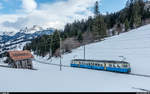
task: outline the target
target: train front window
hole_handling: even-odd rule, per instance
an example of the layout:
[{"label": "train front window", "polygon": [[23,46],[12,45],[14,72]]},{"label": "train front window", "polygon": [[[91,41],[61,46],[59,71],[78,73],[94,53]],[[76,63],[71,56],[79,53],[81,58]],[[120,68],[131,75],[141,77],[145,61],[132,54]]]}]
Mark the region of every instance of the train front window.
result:
[{"label": "train front window", "polygon": [[74,64],[73,60],[71,63],[72,64]]},{"label": "train front window", "polygon": [[73,60],[72,64],[76,64],[75,60],[74,62]]},{"label": "train front window", "polygon": [[128,67],[127,64],[123,64],[123,67],[127,68]]},{"label": "train front window", "polygon": [[130,65],[128,64],[129,69],[130,67]]}]

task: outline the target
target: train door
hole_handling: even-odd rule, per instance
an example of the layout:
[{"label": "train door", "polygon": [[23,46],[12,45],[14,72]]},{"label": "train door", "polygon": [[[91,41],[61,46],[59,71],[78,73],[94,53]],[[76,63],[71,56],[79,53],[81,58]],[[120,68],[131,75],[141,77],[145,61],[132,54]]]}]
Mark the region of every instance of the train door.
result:
[{"label": "train door", "polygon": [[104,70],[106,70],[106,63],[104,63]]},{"label": "train door", "polygon": [[80,67],[80,60],[78,63],[78,67]]}]

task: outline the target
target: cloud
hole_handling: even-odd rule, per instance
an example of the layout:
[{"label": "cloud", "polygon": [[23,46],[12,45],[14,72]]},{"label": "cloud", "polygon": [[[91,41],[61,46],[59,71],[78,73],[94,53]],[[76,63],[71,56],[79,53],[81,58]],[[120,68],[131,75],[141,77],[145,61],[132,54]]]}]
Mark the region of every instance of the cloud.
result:
[{"label": "cloud", "polygon": [[7,28],[12,27],[10,28],[14,27],[13,28],[18,30],[19,29],[23,28],[26,23],[27,25],[28,19],[29,18],[25,18],[19,17],[16,22],[12,22],[6,21],[1,24],[5,27],[9,27]]},{"label": "cloud", "polygon": [[25,11],[26,12],[30,12],[34,11],[37,7],[37,2],[36,4],[35,0],[22,0],[22,7]]},{"label": "cloud", "polygon": [[[31,27],[34,25],[38,25],[43,27],[46,28],[53,27],[51,28],[63,29],[65,24],[67,23],[71,23],[75,20],[87,19],[89,16],[93,16],[93,12],[89,9],[94,6],[94,5],[97,0],[74,0],[58,1],[54,3],[47,3],[39,4],[38,9],[37,8],[37,2],[36,4],[35,0],[22,0],[22,6],[24,11],[25,12],[20,15],[16,14],[15,20],[10,20],[9,17],[5,17],[6,19],[0,22],[1,23],[0,27],[2,26],[6,28],[12,28],[18,30],[22,28],[23,27],[28,26],[26,27]],[[13,15],[6,15],[11,17]],[[21,11],[20,9],[19,14]]]}]

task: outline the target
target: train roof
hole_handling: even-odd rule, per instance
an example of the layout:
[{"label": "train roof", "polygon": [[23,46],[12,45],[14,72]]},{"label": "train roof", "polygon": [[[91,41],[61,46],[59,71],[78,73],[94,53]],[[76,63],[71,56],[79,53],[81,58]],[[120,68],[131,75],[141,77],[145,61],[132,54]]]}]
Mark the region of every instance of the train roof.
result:
[{"label": "train roof", "polygon": [[119,63],[130,64],[128,62],[122,61],[109,60],[95,60],[83,59],[73,59],[73,61],[88,61],[101,62],[114,63]]}]

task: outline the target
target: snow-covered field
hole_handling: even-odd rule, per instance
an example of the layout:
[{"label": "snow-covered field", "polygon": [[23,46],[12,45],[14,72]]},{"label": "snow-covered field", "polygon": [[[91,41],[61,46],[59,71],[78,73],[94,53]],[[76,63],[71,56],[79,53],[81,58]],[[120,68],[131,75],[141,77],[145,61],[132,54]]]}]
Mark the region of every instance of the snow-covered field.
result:
[{"label": "snow-covered field", "polygon": [[[85,69],[80,69],[63,67],[61,72],[60,70],[59,72],[59,68],[60,67],[51,65],[43,64],[33,61],[34,67],[35,68],[39,70],[33,70],[13,69],[0,67],[0,91],[19,91],[23,92],[27,91],[32,92],[32,91],[51,92],[63,92],[61,91],[70,92],[90,92],[88,91],[95,92],[132,92],[141,91],[132,87],[139,88],[150,90],[150,78],[143,77],[123,74],[119,74],[110,72],[93,70]],[[150,75],[150,25],[147,25],[134,30],[133,30],[129,32],[118,35],[108,38],[107,37],[104,41],[86,45],[86,59],[107,60],[120,60],[122,59],[118,56],[122,56],[126,57],[126,61],[128,61],[131,65],[131,72],[141,74]],[[73,50],[73,52],[62,56],[62,61],[63,65],[69,65],[71,60],[71,59],[75,58],[78,59],[82,59],[83,57],[84,50],[83,46]],[[35,59],[49,63],[52,63],[59,64],[59,58],[52,58],[52,60],[48,60],[46,59],[47,57],[44,58],[35,56]]]}]

